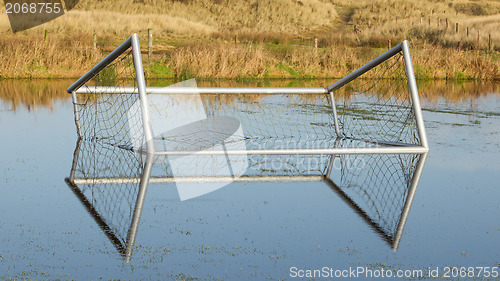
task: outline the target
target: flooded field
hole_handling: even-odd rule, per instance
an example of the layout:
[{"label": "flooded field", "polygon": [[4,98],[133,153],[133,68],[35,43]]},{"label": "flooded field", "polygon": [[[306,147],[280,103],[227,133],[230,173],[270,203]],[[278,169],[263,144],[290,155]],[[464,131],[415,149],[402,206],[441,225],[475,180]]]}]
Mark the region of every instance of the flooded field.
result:
[{"label": "flooded field", "polygon": [[[71,97],[65,90],[73,80],[2,80],[0,84],[0,136],[2,140],[0,168],[0,279],[80,279],[259,280],[283,280],[292,279],[315,280],[369,280],[390,274],[397,280],[429,280],[437,278],[448,280],[500,280],[500,191],[498,182],[500,167],[500,84],[489,82],[463,82],[431,81],[418,83],[430,149],[417,187],[413,188],[414,196],[407,213],[403,210],[408,201],[393,203],[393,193],[402,193],[398,190],[384,191],[384,184],[376,187],[381,190],[368,189],[354,195],[343,189],[343,184],[365,175],[361,172],[343,181],[339,172],[334,170],[332,181],[256,182],[235,182],[216,191],[188,201],[180,201],[174,184],[150,184],[144,199],[140,221],[134,226],[132,209],[122,210],[116,201],[104,199],[101,209],[90,206],[65,180],[72,172],[74,159],[79,152]],[[198,81],[198,86],[272,86],[313,87],[330,85],[333,81],[252,80],[248,81]],[[403,159],[365,159],[365,163],[373,163],[373,181],[379,177],[393,183],[397,163],[409,163],[412,171],[418,170],[420,159],[409,156]],[[121,214],[118,231],[106,226],[104,213]],[[123,243],[119,231],[124,236],[134,233],[132,243]],[[149,85],[166,86],[174,82],[152,81]],[[378,200],[365,200],[366,196]],[[133,192],[125,196],[137,196]]]}]

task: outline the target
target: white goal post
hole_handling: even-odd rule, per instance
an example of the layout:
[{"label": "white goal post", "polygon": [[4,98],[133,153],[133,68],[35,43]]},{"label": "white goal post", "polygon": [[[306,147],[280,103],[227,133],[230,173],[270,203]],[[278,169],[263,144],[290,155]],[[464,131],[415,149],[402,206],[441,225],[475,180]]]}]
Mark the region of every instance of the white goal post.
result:
[{"label": "white goal post", "polygon": [[[333,84],[326,87],[147,87],[141,56],[138,34],[134,34],[67,89],[72,94],[78,139],[70,175],[66,181],[76,195],[126,260],[130,260],[143,207],[148,183],[267,181],[323,181],[350,206],[395,249],[398,247],[429,149],[408,44],[404,41]],[[203,149],[209,146],[197,133],[206,125],[211,131],[203,136],[223,141],[228,132],[218,132],[213,123],[199,122],[188,139],[198,139],[196,143],[183,144],[183,138],[156,130],[155,117],[173,115],[194,104],[201,107],[209,119],[227,122],[238,120],[244,133],[227,143],[222,142],[223,150]],[[241,154],[248,159],[245,175],[235,176],[232,170],[229,176],[208,176],[196,174],[185,176],[174,176],[171,159],[196,154],[201,159],[215,155],[224,160]],[[157,96],[172,97],[171,107],[156,104]],[[161,148],[170,138],[180,143],[172,149]],[[138,149],[132,131],[138,131],[143,145]],[[191,166],[204,164],[183,161],[181,169],[190,170]],[[357,160],[369,166],[361,168],[348,164]],[[203,96],[200,103],[192,103],[192,96]],[[227,165],[232,161],[222,161],[221,166]],[[336,160],[341,166],[334,168]]]},{"label": "white goal post", "polygon": [[[249,146],[245,149],[231,149],[222,151],[164,150],[159,149],[150,141],[145,141],[146,147],[141,151],[158,155],[189,155],[195,153],[238,155],[239,154],[285,155],[296,154],[333,154],[337,155],[350,154],[424,153],[428,151],[428,144],[407,40],[401,43],[335,83],[327,87],[303,88],[283,87],[279,88],[249,87],[146,87],[139,43],[138,35],[134,34],[66,90],[72,94],[75,107],[75,119],[79,137],[89,137],[82,122],[83,108],[89,104],[89,95],[94,95],[91,101],[103,101],[104,97],[112,99],[106,103],[123,103],[117,100],[117,96],[133,96],[140,103],[140,117],[143,136],[146,140],[155,140],[155,132],[151,125],[150,115],[152,108],[148,100],[151,94],[172,95],[214,95],[221,96],[234,95],[240,97],[240,105],[246,108],[250,103],[244,96],[268,95],[301,97],[283,106],[284,110],[294,106],[300,107],[307,96],[322,96],[327,101],[329,108],[328,114],[331,118],[331,135],[327,132],[321,132],[321,138],[340,138],[365,143],[340,147],[329,146],[315,147],[290,146],[272,147]],[[304,126],[309,126],[316,130],[320,122],[314,122],[304,119],[295,119],[292,124],[286,120],[278,120],[271,115],[269,119],[276,120],[274,124],[267,124],[271,129],[266,128],[265,136],[278,138],[282,136],[267,135],[271,131],[285,127],[302,126],[296,131],[307,132],[307,137],[311,138],[310,131]],[[102,83],[94,83],[90,81],[103,74],[113,64],[112,74],[113,86]],[[115,83],[119,75],[129,71],[126,78],[133,81],[134,86],[123,82]],[[364,80],[360,79],[366,72],[379,71],[380,75]],[[123,54],[128,54],[128,60],[133,62],[133,66],[124,62],[122,66],[117,65],[117,60],[124,61]],[[285,137],[297,138],[293,131],[297,127],[290,129]],[[290,116],[301,110],[283,111],[282,115]],[[248,114],[243,117],[241,112],[233,113],[235,118],[248,118]],[[126,147],[131,145],[114,140],[116,145]],[[387,75],[399,77],[388,83]],[[122,114],[117,108],[108,108],[107,110]],[[239,120],[244,125],[253,125],[250,121]],[[105,116],[104,122],[118,118]],[[277,107],[269,107],[268,112],[272,114]],[[357,81],[371,81],[369,85]],[[256,132],[252,137],[259,137],[260,132]],[[85,97],[87,101],[82,101],[80,97]],[[264,107],[259,104],[259,111]],[[169,111],[168,107],[160,110]],[[308,113],[310,118],[315,113]],[[107,124],[108,128],[115,126]],[[97,135],[90,137],[102,137]],[[100,133],[107,129],[103,128]]]}]

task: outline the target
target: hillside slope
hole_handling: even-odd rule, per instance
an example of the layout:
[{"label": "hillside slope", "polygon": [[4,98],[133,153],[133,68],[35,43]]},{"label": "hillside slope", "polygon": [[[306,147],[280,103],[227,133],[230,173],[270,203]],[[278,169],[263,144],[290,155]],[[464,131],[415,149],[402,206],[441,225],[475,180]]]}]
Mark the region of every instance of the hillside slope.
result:
[{"label": "hillside slope", "polygon": [[[55,31],[84,31],[115,32],[135,30],[139,28],[155,28],[161,33],[171,33],[180,34],[203,33],[233,31],[252,32],[276,32],[297,33],[329,25],[337,18],[334,4],[319,0],[256,0],[252,1],[238,0],[173,0],[169,1],[159,0],[81,0],[75,8],[66,15],[45,25],[44,28]],[[9,30],[7,16],[1,18],[0,25],[1,31]],[[5,10],[2,6],[4,16]]]}]

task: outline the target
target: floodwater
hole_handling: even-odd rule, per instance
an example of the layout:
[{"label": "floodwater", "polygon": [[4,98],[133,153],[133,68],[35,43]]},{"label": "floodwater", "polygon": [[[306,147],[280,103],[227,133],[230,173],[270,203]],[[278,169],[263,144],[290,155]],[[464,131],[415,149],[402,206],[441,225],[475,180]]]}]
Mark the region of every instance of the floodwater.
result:
[{"label": "floodwater", "polygon": [[[500,171],[500,84],[485,82],[458,83],[442,81],[420,82],[419,87],[430,149],[424,166],[419,156],[407,156],[393,160],[386,158],[364,159],[372,167],[347,176],[345,181],[333,175],[331,181],[288,181],[235,182],[208,194],[182,202],[173,184],[150,184],[143,200],[140,219],[135,226],[131,219],[135,209],[122,209],[117,194],[126,193],[125,197],[135,200],[138,190],[94,189],[76,187],[64,180],[71,176],[75,157],[79,157],[86,146],[78,142],[71,99],[65,90],[73,81],[66,80],[0,81],[0,137],[2,141],[0,167],[0,279],[66,279],[281,280],[293,279],[306,280],[370,280],[391,274],[394,280],[425,280],[437,277],[447,280],[500,280],[500,186],[498,182]],[[200,81],[198,86],[326,86],[329,81]],[[411,186],[396,170],[394,163],[408,164],[413,172],[423,168],[418,186]],[[342,189],[361,177],[380,184],[357,193]],[[394,188],[387,190],[384,179],[391,182],[401,180],[403,192]],[[119,227],[106,226],[106,221],[120,218]],[[404,193],[415,193],[410,203]],[[132,231],[135,241],[125,239]],[[125,173],[132,168],[119,165]],[[155,81],[150,84],[164,86],[163,82]]]}]

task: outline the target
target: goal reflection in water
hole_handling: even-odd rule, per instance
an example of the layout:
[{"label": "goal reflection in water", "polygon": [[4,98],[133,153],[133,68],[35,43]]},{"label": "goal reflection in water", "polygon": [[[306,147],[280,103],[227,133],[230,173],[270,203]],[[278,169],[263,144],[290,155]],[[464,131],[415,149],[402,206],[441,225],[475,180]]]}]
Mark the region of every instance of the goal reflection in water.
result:
[{"label": "goal reflection in water", "polygon": [[[325,183],[325,188],[329,188],[339,196],[394,250],[398,248],[427,155],[428,154],[398,154],[306,155],[302,154],[284,155],[247,154],[248,168],[242,176],[211,176],[195,174],[191,178],[187,173],[181,178],[174,178],[168,157],[149,154],[144,157],[138,157],[134,151],[118,147],[99,140],[86,140],[78,139],[76,146],[70,176],[65,180],[71,189],[126,261],[130,261],[138,230],[148,184],[188,182],[201,186],[216,182],[264,182],[273,182],[316,181]],[[365,142],[338,138],[331,144],[337,148],[359,146],[366,146]],[[185,162],[186,170],[197,170],[193,165],[204,162],[209,155],[202,155]],[[220,167],[231,164],[228,162],[220,161]]]},{"label": "goal reflection in water", "polygon": [[[228,88],[194,87],[146,87],[138,36],[134,34],[67,89],[72,95],[78,136],[82,141],[77,144],[71,175],[67,181],[98,223],[125,258],[129,261],[136,236],[148,183],[175,182],[178,188],[180,182],[191,183],[192,191],[205,188],[209,183],[241,181],[323,181],[337,193],[394,248],[398,246],[428,150],[426,134],[407,40],[402,42],[328,87]],[[174,127],[188,125],[194,122],[201,122],[186,134],[185,127],[179,131],[184,136],[176,137]],[[227,131],[220,131],[220,120],[225,120]],[[188,97],[195,97],[199,102],[184,102]],[[211,126],[205,126],[204,120],[214,120]],[[191,193],[185,197],[179,191],[180,199],[193,197]],[[200,114],[186,114],[193,108]],[[206,149],[219,146],[216,151]],[[184,140],[194,141],[187,145]],[[205,142],[207,136],[212,138]]]}]

